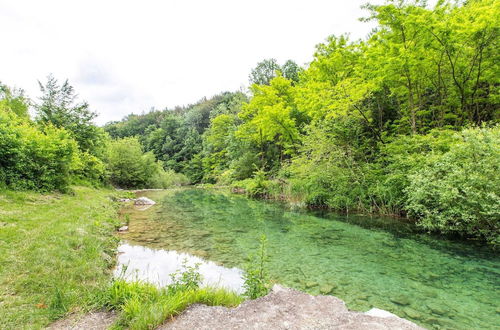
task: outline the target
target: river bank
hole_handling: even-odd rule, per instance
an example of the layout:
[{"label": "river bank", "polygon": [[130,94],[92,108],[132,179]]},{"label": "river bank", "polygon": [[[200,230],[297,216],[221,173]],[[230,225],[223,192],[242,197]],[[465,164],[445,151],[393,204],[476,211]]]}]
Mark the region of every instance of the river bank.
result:
[{"label": "river bank", "polygon": [[82,313],[99,307],[101,294],[109,284],[112,267],[115,263],[115,252],[119,240],[113,235],[119,223],[117,212],[119,205],[111,200],[117,193],[112,190],[81,187],[72,187],[72,193],[67,194],[0,191],[0,329],[40,329],[69,313]]}]

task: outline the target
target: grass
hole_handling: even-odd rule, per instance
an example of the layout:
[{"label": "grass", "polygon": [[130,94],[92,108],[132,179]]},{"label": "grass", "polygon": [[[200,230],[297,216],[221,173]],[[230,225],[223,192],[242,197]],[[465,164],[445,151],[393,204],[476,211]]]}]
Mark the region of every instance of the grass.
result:
[{"label": "grass", "polygon": [[234,293],[214,288],[200,288],[192,283],[194,277],[180,275],[178,285],[160,289],[145,283],[128,283],[122,280],[111,281],[111,269],[115,262],[115,256],[118,240],[113,234],[120,223],[118,215],[118,204],[111,201],[110,196],[118,195],[116,191],[73,186],[71,194],[43,194],[27,192],[0,191],[0,329],[39,329],[70,313],[80,313],[105,308],[118,311],[119,318],[113,328],[148,329],[155,328],[167,319],[180,313],[192,303],[201,303],[212,305],[237,306],[243,298]]},{"label": "grass", "polygon": [[242,302],[243,298],[235,293],[222,289],[216,288],[200,288],[196,287],[192,288],[188,287],[180,288],[178,287],[174,290],[170,287],[160,289],[150,284],[138,282],[129,283],[122,280],[116,280],[104,295],[103,299],[107,308],[120,311],[119,318],[113,326],[114,329],[153,329],[164,323],[167,319],[179,314],[190,305],[196,303],[200,303],[212,306],[220,306],[233,307],[238,305]]},{"label": "grass", "polygon": [[98,298],[109,285],[110,269],[114,262],[114,257],[117,240],[112,234],[118,224],[117,205],[108,198],[116,192],[74,186],[72,194],[43,194],[23,192],[0,191],[0,329],[41,328],[70,312],[83,312],[99,307],[100,302]]}]

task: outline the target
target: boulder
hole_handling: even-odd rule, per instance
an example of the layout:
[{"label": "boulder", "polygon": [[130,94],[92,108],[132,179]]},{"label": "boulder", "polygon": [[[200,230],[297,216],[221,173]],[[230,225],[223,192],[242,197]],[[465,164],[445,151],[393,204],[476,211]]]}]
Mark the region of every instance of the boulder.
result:
[{"label": "boulder", "polygon": [[295,290],[276,285],[269,294],[258,299],[245,301],[236,308],[229,308],[217,306],[209,306],[198,304],[193,305],[180,315],[168,321],[157,329],[256,329],[352,329],[422,329],[413,323],[385,311],[379,310],[364,313],[349,311],[343,301],[333,296],[314,296]]},{"label": "boulder", "polygon": [[140,197],[136,199],[135,198],[134,205],[152,205],[156,204],[156,202],[146,197]]}]

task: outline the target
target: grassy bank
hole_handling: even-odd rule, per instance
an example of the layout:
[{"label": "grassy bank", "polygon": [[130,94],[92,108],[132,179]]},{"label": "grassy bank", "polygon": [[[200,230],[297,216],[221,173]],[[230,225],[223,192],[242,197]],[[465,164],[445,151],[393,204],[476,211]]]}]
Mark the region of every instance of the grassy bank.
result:
[{"label": "grassy bank", "polygon": [[158,289],[146,283],[126,283],[122,280],[112,281],[111,269],[115,261],[115,253],[118,240],[113,234],[120,223],[117,211],[119,206],[110,199],[119,193],[111,190],[74,187],[71,194],[44,194],[25,192],[0,191],[0,329],[36,329],[45,327],[53,321],[72,313],[84,313],[91,310],[104,309],[118,311],[118,319],[113,328],[148,329],[163,323],[165,319],[180,313],[192,303],[204,303],[210,305],[236,306],[243,300],[239,295],[219,289],[199,288],[196,281],[183,282],[190,276],[180,274],[181,278],[175,285],[164,289]]},{"label": "grassy bank", "polygon": [[73,194],[44,194],[4,191],[0,192],[0,329],[40,328],[71,311],[83,311],[96,307],[96,297],[109,283],[110,268],[114,262],[114,251],[118,240],[112,235],[118,222],[117,206],[112,203],[109,197],[116,193],[110,190],[97,190],[75,186]]},{"label": "grassy bank", "polygon": [[211,306],[219,306],[234,307],[238,305],[242,302],[243,298],[235,293],[219,288],[199,288],[199,282],[190,280],[189,277],[194,274],[188,271],[188,276],[181,275],[182,278],[175,284],[159,289],[153,285],[139,282],[132,283],[128,283],[122,280],[116,280],[110,288],[103,293],[102,300],[105,307],[119,311],[119,317],[111,328],[115,330],[122,329],[153,329],[164,323],[168,319],[182,313],[189,305],[197,303],[205,304]]}]

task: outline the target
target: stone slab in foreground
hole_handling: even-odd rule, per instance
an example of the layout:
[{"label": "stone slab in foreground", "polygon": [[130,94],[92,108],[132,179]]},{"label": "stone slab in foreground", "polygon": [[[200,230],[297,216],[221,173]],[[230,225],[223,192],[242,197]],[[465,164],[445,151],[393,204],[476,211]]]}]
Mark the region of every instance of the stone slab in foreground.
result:
[{"label": "stone slab in foreground", "polygon": [[413,323],[382,310],[374,309],[366,313],[349,311],[342,300],[332,296],[314,296],[291,289],[275,285],[268,295],[255,300],[246,301],[236,308],[214,307],[197,304],[190,307],[182,314],[162,325],[159,329],[183,330],[189,329],[306,329],[422,329]]}]

